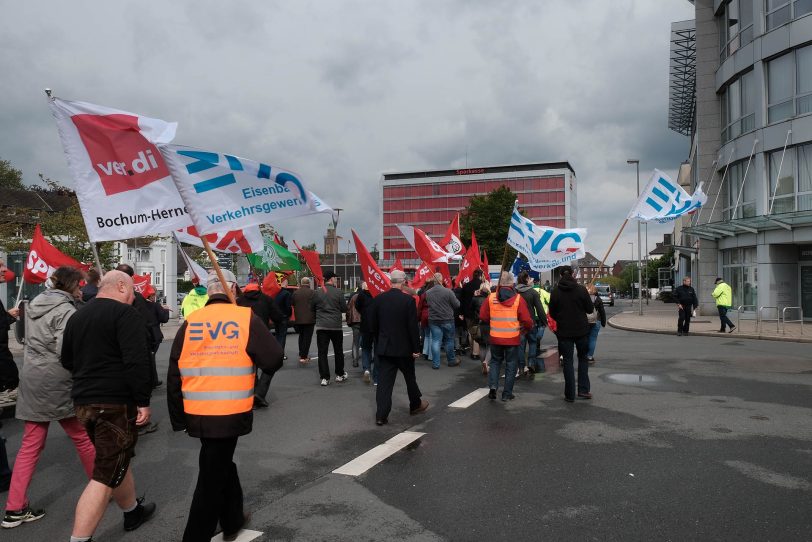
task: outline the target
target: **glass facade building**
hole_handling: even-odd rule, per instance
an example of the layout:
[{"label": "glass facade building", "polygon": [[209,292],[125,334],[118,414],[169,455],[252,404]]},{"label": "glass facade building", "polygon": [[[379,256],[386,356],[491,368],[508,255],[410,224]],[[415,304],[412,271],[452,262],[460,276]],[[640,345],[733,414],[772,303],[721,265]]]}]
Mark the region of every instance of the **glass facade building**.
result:
[{"label": "glass facade building", "polygon": [[[712,314],[716,307],[710,294],[716,276],[722,277],[733,287],[734,309],[757,314],[761,309],[780,312],[787,307],[794,319],[801,308],[806,320],[812,318],[812,97],[812,0],[694,0],[695,20],[672,23],[672,72],[669,126],[690,137],[690,150],[685,164],[691,172],[682,179],[687,190],[693,190],[700,182],[709,196],[707,205],[697,215],[680,221],[674,229],[677,248],[676,281],[689,274],[698,284],[703,313]],[[687,59],[678,71],[674,69],[674,59]],[[692,103],[691,109],[674,105]]]},{"label": "glass facade building", "polygon": [[409,267],[420,265],[418,258],[398,229],[397,224],[411,225],[421,228],[433,239],[439,241],[444,235],[451,220],[467,207],[472,197],[487,194],[501,186],[506,186],[517,195],[520,206],[534,222],[559,228],[576,226],[576,180],[574,171],[568,162],[558,162],[416,172],[384,174],[381,181],[382,219],[383,230],[381,240],[383,262],[387,264],[399,258]]}]

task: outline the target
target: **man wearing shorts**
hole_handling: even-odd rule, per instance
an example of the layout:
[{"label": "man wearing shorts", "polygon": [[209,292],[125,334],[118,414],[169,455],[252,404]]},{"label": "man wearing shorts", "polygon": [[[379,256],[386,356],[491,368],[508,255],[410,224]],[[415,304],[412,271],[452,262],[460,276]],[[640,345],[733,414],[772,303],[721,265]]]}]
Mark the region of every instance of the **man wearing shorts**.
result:
[{"label": "man wearing shorts", "polygon": [[137,427],[148,423],[150,418],[149,404],[152,387],[152,374],[149,349],[144,331],[145,324],[140,314],[131,305],[134,296],[132,279],[123,271],[110,271],[102,277],[96,299],[75,313],[66,326],[62,348],[61,363],[73,376],[73,398],[77,417],[84,425],[96,451],[93,475],[77,504],[71,542],[89,541],[102,518],[111,496],[124,513],[124,529],[129,532],[139,527],[154,514],[157,505],[137,499],[130,465],[138,435]]}]

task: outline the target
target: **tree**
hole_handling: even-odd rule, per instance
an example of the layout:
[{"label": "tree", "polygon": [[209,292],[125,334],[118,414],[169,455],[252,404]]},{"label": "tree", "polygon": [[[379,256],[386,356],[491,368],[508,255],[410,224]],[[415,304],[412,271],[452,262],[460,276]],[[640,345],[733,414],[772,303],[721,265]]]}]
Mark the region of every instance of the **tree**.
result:
[{"label": "tree", "polygon": [[[40,174],[40,180],[46,186],[24,186],[24,190],[36,192],[43,196],[58,195],[69,200],[69,205],[63,209],[43,212],[29,209],[17,209],[16,215],[0,218],[0,246],[7,251],[28,251],[30,243],[36,223],[40,223],[43,234],[57,249],[79,261],[87,263],[94,263],[94,257],[76,195],[73,191]],[[96,243],[102,266],[109,269],[117,263],[118,258],[112,242]]]},{"label": "tree", "polygon": [[470,245],[471,239],[471,228],[475,231],[480,250],[486,250],[491,264],[502,264],[505,255],[507,262],[513,262],[518,251],[506,245],[506,241],[513,209],[517,196],[507,187],[503,185],[484,196],[474,196],[460,216],[461,239],[466,245]]},{"label": "tree", "polygon": [[13,167],[10,161],[6,160],[0,160],[0,189],[8,189],[25,190],[26,187],[22,179],[22,171]]}]

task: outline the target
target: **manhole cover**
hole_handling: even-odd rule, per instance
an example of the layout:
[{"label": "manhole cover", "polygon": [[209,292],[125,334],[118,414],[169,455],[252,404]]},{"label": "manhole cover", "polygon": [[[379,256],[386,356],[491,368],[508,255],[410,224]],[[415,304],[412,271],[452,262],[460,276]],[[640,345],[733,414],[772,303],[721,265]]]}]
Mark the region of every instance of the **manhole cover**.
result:
[{"label": "manhole cover", "polygon": [[659,378],[652,375],[617,373],[608,375],[604,378],[609,381],[622,384],[650,384],[660,382]]}]

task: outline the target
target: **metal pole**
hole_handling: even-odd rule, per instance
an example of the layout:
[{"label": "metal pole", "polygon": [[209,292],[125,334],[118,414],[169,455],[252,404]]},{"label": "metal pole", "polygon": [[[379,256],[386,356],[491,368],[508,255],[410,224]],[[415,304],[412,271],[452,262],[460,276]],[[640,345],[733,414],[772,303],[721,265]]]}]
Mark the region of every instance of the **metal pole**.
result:
[{"label": "metal pole", "polygon": [[337,226],[340,213],[343,209],[339,208],[335,208],[335,213],[333,216],[333,229],[334,241],[333,245],[334,251],[334,255],[333,272],[337,274],[337,261],[338,243]]},{"label": "metal pole", "polygon": [[758,142],[758,139],[755,139],[753,145],[742,182],[733,212],[729,220],[733,220],[737,218],[737,212],[741,199],[749,170],[750,165],[754,154],[755,148]]},{"label": "metal pole", "polygon": [[648,249],[647,230],[647,222],[645,225],[645,262],[646,260],[645,276],[647,292],[646,301],[646,305],[649,305],[648,284],[649,280],[649,271],[648,267],[649,255]]},{"label": "metal pole", "polygon": [[[634,242],[629,242],[627,243],[631,245],[631,257],[630,262],[634,262]],[[632,301],[633,303],[634,295],[634,289],[633,285],[634,279],[634,273],[632,273]]]},{"label": "metal pole", "polygon": [[788,130],[782,155],[777,174],[775,187],[772,193],[772,197],[771,197],[768,215],[772,215],[773,206],[779,183],[781,171],[783,166],[784,159],[788,143],[789,138],[793,130]]},{"label": "metal pole", "polygon": [[[642,289],[642,266],[641,262],[642,258],[641,233],[640,221],[638,219],[637,224],[638,264],[638,279],[639,295],[638,293],[639,301],[639,315],[643,316]],[[639,162],[639,159],[634,162],[636,166],[637,186],[637,195],[639,201],[640,191]]]}]

